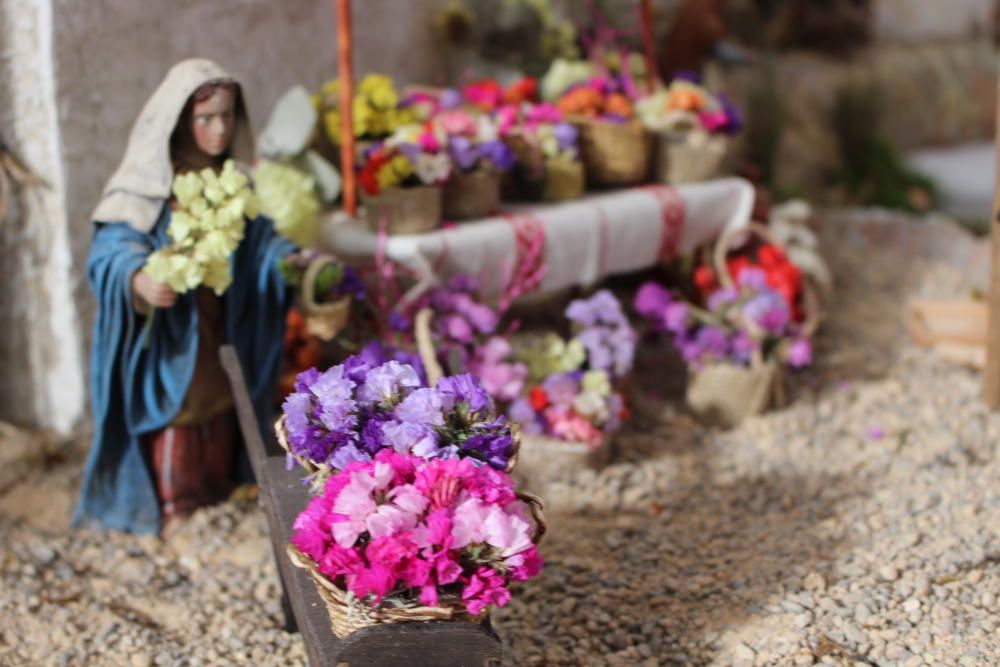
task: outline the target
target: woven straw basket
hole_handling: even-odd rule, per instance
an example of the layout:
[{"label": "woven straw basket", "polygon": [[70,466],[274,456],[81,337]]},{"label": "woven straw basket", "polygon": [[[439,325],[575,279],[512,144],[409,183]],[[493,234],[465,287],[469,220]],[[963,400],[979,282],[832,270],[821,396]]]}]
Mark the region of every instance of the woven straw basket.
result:
[{"label": "woven straw basket", "polygon": [[335,262],[334,258],[328,255],[324,255],[319,257],[308,266],[303,279],[302,300],[307,332],[312,335],[324,341],[330,341],[343,329],[349,319],[351,300],[348,295],[332,303],[318,303],[315,294],[315,282],[320,271],[326,266],[331,265]]},{"label": "woven straw basket", "polygon": [[430,231],[440,226],[442,214],[442,201],[441,188],[437,186],[419,186],[390,188],[376,196],[362,195],[367,221],[372,230],[378,232],[384,219],[387,234],[412,234]]},{"label": "woven straw basket", "polygon": [[[352,599],[347,592],[331,581],[317,569],[317,565],[292,545],[287,545],[286,551],[291,563],[295,566],[306,570],[315,584],[319,595],[326,605],[332,630],[337,637],[342,639],[362,628],[379,624],[413,623],[449,621],[480,623],[489,615],[489,607],[476,616],[467,612],[461,599],[441,596],[439,606],[394,607],[390,605],[374,606],[362,600]],[[537,496],[518,492],[517,497],[528,506],[536,527],[532,540],[535,545],[539,544],[547,531],[542,502]]]},{"label": "woven straw basket", "polygon": [[533,201],[555,202],[578,198],[582,195],[585,185],[583,165],[580,161],[568,161],[564,159],[545,158],[539,144],[529,136],[515,132],[505,137],[504,141],[516,156],[516,163],[508,179],[511,183],[511,198]]},{"label": "woven straw basket", "polygon": [[467,220],[485,217],[496,212],[500,205],[500,175],[493,169],[479,168],[469,172],[462,172],[455,170],[443,186],[442,198],[443,217],[450,220]]},{"label": "woven straw basket", "polygon": [[580,129],[580,143],[587,184],[604,187],[618,187],[638,184],[647,179],[652,152],[648,132],[638,120],[621,123],[597,120],[584,117],[573,117],[572,122]]},{"label": "woven straw basket", "polygon": [[[700,421],[728,428],[738,424],[747,417],[762,413],[772,406],[780,406],[784,401],[784,376],[781,364],[772,359],[764,360],[758,350],[752,357],[750,367],[724,363],[709,364],[700,369],[691,369],[686,395],[687,405]],[[727,253],[750,233],[776,246],[782,246],[763,225],[751,224],[746,228],[727,231],[716,242],[713,258],[716,272],[724,287],[733,287],[734,283],[726,264]],[[816,291],[808,281],[804,283],[803,304],[805,313],[804,334],[811,337],[818,327],[821,315]],[[752,328],[748,321],[745,326]]]},{"label": "woven straw basket", "polygon": [[729,142],[725,136],[702,133],[682,132],[660,132],[655,134],[655,153],[654,172],[656,180],[664,183],[677,184],[698,182],[714,178],[720,175],[728,152]]}]

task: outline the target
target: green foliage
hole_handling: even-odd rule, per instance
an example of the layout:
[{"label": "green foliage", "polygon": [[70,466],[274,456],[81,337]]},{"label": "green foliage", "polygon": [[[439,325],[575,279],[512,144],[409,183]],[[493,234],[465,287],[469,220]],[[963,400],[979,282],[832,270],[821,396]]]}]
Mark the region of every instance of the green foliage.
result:
[{"label": "green foliage", "polygon": [[760,78],[748,93],[746,103],[745,149],[747,161],[760,170],[762,184],[771,189],[775,187],[777,158],[783,133],[787,120],[786,110],[777,85],[774,63],[769,61],[762,66]]},{"label": "green foliage", "polygon": [[930,179],[906,166],[888,136],[881,130],[885,111],[883,97],[874,82],[848,83],[837,92],[831,112],[831,124],[838,143],[841,165],[835,179],[853,202],[916,211],[928,210],[936,199],[936,189]]}]

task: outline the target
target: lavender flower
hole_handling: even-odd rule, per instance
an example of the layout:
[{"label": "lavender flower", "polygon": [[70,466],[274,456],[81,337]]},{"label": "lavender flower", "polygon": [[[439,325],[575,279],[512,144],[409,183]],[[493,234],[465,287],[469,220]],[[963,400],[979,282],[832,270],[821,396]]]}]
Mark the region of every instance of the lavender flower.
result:
[{"label": "lavender flower", "polygon": [[470,139],[462,136],[453,136],[448,138],[448,150],[451,157],[455,164],[463,171],[469,171],[475,167],[479,157],[477,150],[473,145]]},{"label": "lavender flower", "polygon": [[[654,319],[671,304],[673,303],[673,299],[669,291],[654,282],[650,281],[643,284],[638,290],[634,299],[633,306],[637,313],[645,317]],[[566,315],[569,316],[568,310]]]},{"label": "lavender flower", "polygon": [[562,374],[552,374],[543,381],[542,386],[546,393],[551,404],[556,407],[566,409],[570,407],[578,392],[580,383],[578,372]]},{"label": "lavender flower", "polygon": [[467,405],[470,412],[474,414],[486,411],[493,411],[493,402],[490,396],[480,384],[477,378],[469,373],[442,378],[437,385],[437,390],[442,394],[451,397],[453,403],[457,404],[461,403]]},{"label": "lavender flower", "polygon": [[516,160],[514,154],[507,145],[500,141],[487,141],[482,143],[478,146],[479,158],[489,160],[495,168],[501,171],[505,171],[513,167]]},{"label": "lavender flower", "polygon": [[501,470],[505,468],[513,452],[513,438],[506,420],[501,416],[492,421],[478,424],[473,427],[472,434],[461,445],[461,451],[472,458],[481,460],[493,467]]},{"label": "lavender flower", "polygon": [[560,150],[576,149],[579,132],[575,126],[569,123],[557,123],[554,127],[554,133]]},{"label": "lavender flower", "polygon": [[543,431],[543,426],[540,417],[526,398],[519,398],[513,401],[508,409],[508,415],[511,420],[519,424],[522,432],[528,435],[540,435]]},{"label": "lavender flower", "polygon": [[358,399],[363,405],[386,404],[394,404],[398,398],[400,393],[420,386],[420,379],[413,368],[395,361],[388,361],[368,373],[358,393]]},{"label": "lavender flower", "polygon": [[444,110],[450,110],[460,108],[463,102],[463,98],[461,92],[451,88],[443,90],[439,98],[441,109]]},{"label": "lavender flower", "polygon": [[395,409],[396,418],[403,421],[432,426],[440,426],[444,424],[444,416],[443,412],[446,408],[450,409],[451,405],[446,405],[445,399],[442,393],[432,388],[420,388],[408,395]]},{"label": "lavender flower", "polygon": [[805,338],[798,338],[791,343],[788,350],[788,363],[794,368],[801,368],[812,363],[813,357],[813,350],[811,342]]},{"label": "lavender flower", "polygon": [[433,458],[438,451],[438,437],[434,430],[427,425],[409,422],[390,420],[383,425],[383,432],[385,437],[384,444],[401,453],[411,452],[423,458]]}]

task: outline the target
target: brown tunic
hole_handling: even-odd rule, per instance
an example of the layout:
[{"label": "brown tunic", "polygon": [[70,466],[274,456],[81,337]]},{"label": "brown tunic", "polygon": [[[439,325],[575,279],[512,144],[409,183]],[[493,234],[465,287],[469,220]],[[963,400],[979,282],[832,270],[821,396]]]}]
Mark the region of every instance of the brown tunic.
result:
[{"label": "brown tunic", "polygon": [[228,379],[219,359],[219,347],[224,343],[224,322],[222,301],[210,288],[198,287],[195,295],[198,318],[198,346],[194,374],[180,411],[173,422],[174,427],[201,424],[232,408],[233,404],[232,394]]}]

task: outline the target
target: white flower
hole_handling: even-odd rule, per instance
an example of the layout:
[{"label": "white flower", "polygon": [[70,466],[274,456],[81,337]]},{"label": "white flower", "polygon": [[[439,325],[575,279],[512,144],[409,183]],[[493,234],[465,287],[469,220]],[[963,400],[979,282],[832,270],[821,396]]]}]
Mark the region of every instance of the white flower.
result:
[{"label": "white flower", "polygon": [[602,396],[595,392],[591,391],[584,391],[577,395],[573,402],[573,409],[582,416],[594,423],[601,424],[608,418],[607,401]]},{"label": "white flower", "polygon": [[416,157],[415,169],[419,179],[426,185],[443,182],[449,177],[451,163],[447,155],[443,153],[435,154],[421,153]]}]

